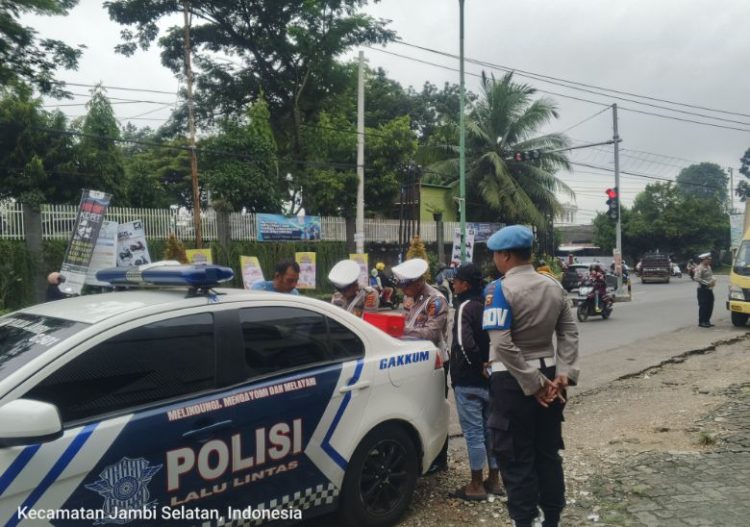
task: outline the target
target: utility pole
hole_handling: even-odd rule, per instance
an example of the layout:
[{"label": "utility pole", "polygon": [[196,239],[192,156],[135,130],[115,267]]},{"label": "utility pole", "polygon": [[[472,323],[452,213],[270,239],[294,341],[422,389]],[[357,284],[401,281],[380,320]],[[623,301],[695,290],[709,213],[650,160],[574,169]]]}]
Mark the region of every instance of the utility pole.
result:
[{"label": "utility pole", "polygon": [[184,25],[184,63],[187,88],[188,108],[188,119],[191,160],[190,159],[193,200],[193,216],[196,248],[202,248],[202,241],[200,209],[200,202],[197,167],[197,159],[195,139],[195,128],[193,94],[192,88],[193,84],[193,75],[191,65],[190,26],[189,5],[189,1],[185,0],[183,3]]},{"label": "utility pole", "polygon": [[465,107],[464,55],[464,0],[459,0],[460,14],[460,86],[459,109],[459,130],[460,134],[459,143],[459,203],[461,243],[460,242],[461,262],[466,263],[466,180],[465,171],[465,123],[464,119]]},{"label": "utility pole", "polygon": [[732,167],[728,167],[729,175],[730,175],[729,198],[729,214],[733,214],[734,212],[733,199],[734,192],[733,175],[733,169]]},{"label": "utility pole", "polygon": [[[622,245],[621,222],[621,206],[620,191],[619,187],[620,183],[619,154],[619,146],[620,138],[618,132],[617,104],[612,104],[613,114],[613,126],[614,160],[615,182],[615,189],[617,193],[617,212],[616,235],[616,249],[622,259]],[[617,274],[617,284],[616,295],[622,295],[622,272]]]},{"label": "utility pole", "polygon": [[358,137],[357,150],[357,174],[358,178],[355,235],[356,254],[364,254],[364,158],[365,138],[364,115],[364,52],[359,50],[358,85],[357,122]]}]

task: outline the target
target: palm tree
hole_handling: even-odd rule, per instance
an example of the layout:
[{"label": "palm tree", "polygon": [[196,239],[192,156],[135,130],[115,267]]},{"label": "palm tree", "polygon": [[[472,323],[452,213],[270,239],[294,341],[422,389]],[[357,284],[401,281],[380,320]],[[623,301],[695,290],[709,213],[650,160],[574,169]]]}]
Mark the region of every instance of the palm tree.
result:
[{"label": "palm tree", "polygon": [[[554,152],[569,145],[566,136],[555,133],[535,137],[538,129],[558,116],[555,103],[547,98],[531,100],[536,90],[530,86],[512,82],[513,73],[505,74],[499,81],[482,73],[482,92],[467,120],[466,161],[467,193],[467,210],[476,219],[532,224],[546,230],[561,206],[554,192],[560,192],[574,198],[574,192],[554,174],[560,169],[570,170],[569,162],[564,152]],[[431,169],[446,173],[449,169],[453,185],[458,183],[456,179],[458,158],[436,163]],[[541,150],[540,159],[532,161],[517,161],[512,158],[515,151]],[[450,151],[457,152],[457,147],[451,147]]]}]

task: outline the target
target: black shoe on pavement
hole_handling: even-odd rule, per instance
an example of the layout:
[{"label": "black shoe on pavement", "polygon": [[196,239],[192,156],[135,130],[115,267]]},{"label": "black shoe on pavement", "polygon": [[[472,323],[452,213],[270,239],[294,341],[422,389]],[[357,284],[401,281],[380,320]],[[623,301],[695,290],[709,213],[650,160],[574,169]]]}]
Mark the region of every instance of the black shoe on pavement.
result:
[{"label": "black shoe on pavement", "polygon": [[700,322],[699,327],[708,328],[712,327],[712,325],[703,323],[701,323]]}]

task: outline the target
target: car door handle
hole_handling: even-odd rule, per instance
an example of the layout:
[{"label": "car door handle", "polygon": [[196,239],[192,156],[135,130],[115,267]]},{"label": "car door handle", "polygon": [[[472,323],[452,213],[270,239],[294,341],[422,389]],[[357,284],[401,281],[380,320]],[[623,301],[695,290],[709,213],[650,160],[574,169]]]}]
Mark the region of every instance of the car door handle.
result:
[{"label": "car door handle", "polygon": [[370,381],[362,381],[357,383],[341,387],[339,390],[339,393],[348,393],[356,390],[360,390],[368,388],[371,384]]},{"label": "car door handle", "polygon": [[228,428],[232,425],[232,420],[227,420],[218,422],[196,429],[185,432],[182,436],[184,438],[192,438],[221,430]]}]

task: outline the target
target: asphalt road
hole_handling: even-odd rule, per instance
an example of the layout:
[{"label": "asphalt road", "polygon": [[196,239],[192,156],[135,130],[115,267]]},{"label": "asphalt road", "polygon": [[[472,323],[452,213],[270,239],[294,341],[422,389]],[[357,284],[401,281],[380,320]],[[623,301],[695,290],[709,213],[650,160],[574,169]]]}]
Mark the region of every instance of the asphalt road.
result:
[{"label": "asphalt road", "polygon": [[[632,301],[616,303],[611,317],[607,320],[597,317],[591,317],[585,322],[579,322],[580,348],[580,355],[592,354],[626,346],[638,340],[654,338],[684,328],[698,326],[697,284],[685,274],[682,278],[674,278],[667,284],[659,284],[655,283],[641,284],[637,277],[632,286]],[[712,322],[717,325],[731,325],[729,314],[725,307],[729,282],[727,276],[717,276],[717,284],[714,289],[715,303]]]}]

